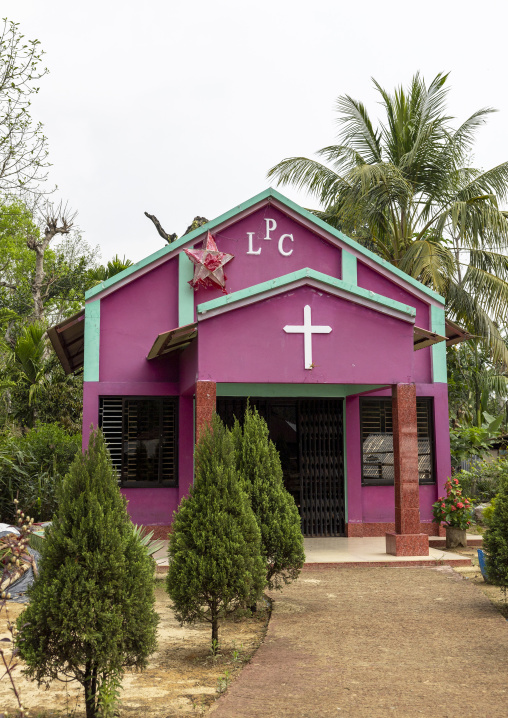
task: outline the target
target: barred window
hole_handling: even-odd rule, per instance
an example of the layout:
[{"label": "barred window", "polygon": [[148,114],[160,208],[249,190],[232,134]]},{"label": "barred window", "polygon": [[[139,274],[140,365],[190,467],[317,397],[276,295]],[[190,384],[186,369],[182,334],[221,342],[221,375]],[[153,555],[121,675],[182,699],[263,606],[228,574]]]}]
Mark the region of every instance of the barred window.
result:
[{"label": "barred window", "polygon": [[133,486],[178,486],[178,463],[177,458],[178,436],[177,418],[178,412],[178,400],[174,398],[147,397],[143,398],[125,397],[101,397],[99,407],[99,425],[102,430],[111,455],[112,462],[117,471],[121,485],[126,487]]},{"label": "barred window", "polygon": [[[392,402],[390,398],[360,398],[361,437],[362,445],[362,485],[394,485]],[[433,403],[431,398],[416,398],[417,408],[418,462],[420,484],[435,484],[433,425]]]}]

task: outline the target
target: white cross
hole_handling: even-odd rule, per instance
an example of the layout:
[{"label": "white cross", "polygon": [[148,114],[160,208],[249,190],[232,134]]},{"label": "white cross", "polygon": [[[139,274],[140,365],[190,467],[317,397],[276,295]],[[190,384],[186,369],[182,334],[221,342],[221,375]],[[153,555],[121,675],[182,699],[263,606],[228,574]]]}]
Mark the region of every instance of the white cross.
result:
[{"label": "white cross", "polygon": [[304,325],[286,325],[283,330],[287,333],[302,333],[304,336],[304,361],[305,369],[313,369],[312,354],[312,334],[329,334],[333,329],[329,326],[312,326],[311,315],[311,307],[307,304],[304,308]]}]

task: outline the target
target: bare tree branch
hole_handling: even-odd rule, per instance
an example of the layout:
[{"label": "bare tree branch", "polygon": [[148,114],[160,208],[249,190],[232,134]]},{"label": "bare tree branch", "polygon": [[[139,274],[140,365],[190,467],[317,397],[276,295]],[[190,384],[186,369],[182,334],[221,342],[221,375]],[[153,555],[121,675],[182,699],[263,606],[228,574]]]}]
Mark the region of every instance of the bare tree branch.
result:
[{"label": "bare tree branch", "polygon": [[[152,215],[145,211],[145,216],[151,220],[155,226],[159,235],[169,243],[172,243],[178,239],[177,233],[169,234],[164,230],[156,216]],[[184,234],[185,235],[205,224],[209,221],[205,217],[196,216],[192,222],[187,228]]]},{"label": "bare tree branch", "polygon": [[143,214],[152,221],[156,228],[158,233],[163,239],[169,243],[171,243],[178,238],[176,234],[169,234],[165,232],[159,221],[155,215],[150,215],[146,210]]},{"label": "bare tree branch", "polygon": [[27,238],[27,247],[36,253],[36,265],[34,279],[32,285],[32,291],[34,302],[34,320],[44,320],[44,314],[42,288],[45,277],[44,270],[44,254],[52,239],[58,234],[67,235],[73,227],[77,213],[69,210],[67,204],[63,205],[61,201],[56,209],[52,203],[47,203],[45,210],[42,215],[43,224],[45,225],[43,237],[40,239],[35,235],[29,235]]}]

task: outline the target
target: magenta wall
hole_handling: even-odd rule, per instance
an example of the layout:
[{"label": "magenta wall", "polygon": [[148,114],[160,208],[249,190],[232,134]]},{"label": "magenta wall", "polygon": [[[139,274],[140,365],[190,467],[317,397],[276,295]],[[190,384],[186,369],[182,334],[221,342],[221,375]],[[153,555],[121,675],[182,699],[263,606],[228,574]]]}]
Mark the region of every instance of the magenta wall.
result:
[{"label": "magenta wall", "polygon": [[[234,255],[234,259],[224,267],[227,278],[226,288],[229,293],[308,267],[336,278],[341,278],[341,250],[303,226],[274,207],[267,206],[213,235],[220,250]],[[223,295],[220,289],[199,289],[196,293],[196,305]],[[286,253],[293,249],[291,256],[282,256],[278,248],[280,236],[284,234],[293,234],[294,241],[285,238],[282,248]],[[270,233],[271,239],[265,241],[266,218],[274,219],[278,227]],[[252,246],[254,251],[261,249],[260,255],[247,255],[249,247],[248,232],[253,233]],[[202,240],[194,246],[201,247]]]},{"label": "magenta wall", "polygon": [[[166,487],[154,488],[130,488],[121,490],[128,500],[128,510],[133,522],[146,525],[156,524],[167,525],[171,522],[173,513],[177,508],[182,497],[187,494],[193,477],[193,451],[194,441],[193,418],[193,397],[182,396],[179,400],[179,487],[175,488]],[[163,382],[144,383],[102,382],[85,382],[83,402],[83,449],[87,448],[90,426],[97,426],[99,401],[100,396],[178,396],[179,392],[178,384]]]},{"label": "magenta wall", "polygon": [[[371,290],[381,295],[411,306],[416,309],[415,325],[424,329],[430,329],[430,306],[413,295],[386,277],[367,266],[359,260],[357,266],[358,286]],[[432,382],[431,365],[432,367],[431,347],[414,352],[414,381],[428,383]]]},{"label": "magenta wall", "polygon": [[[413,324],[374,311],[309,287],[299,287],[293,291],[201,321],[199,325],[198,364],[199,378],[222,382],[381,384],[412,381],[412,365],[414,354],[412,347]],[[325,335],[313,335],[313,363],[317,366],[312,370],[304,369],[304,342],[302,334],[288,334],[282,329],[286,325],[302,325],[304,308],[307,304],[312,308],[312,325],[327,325],[332,327],[332,333]]]},{"label": "magenta wall", "polygon": [[178,259],[174,258],[121,288],[117,291],[101,299],[100,364],[100,381],[143,382],[157,382],[178,381],[178,358],[173,353],[148,362],[146,357],[158,334],[178,327]]},{"label": "magenta wall", "polygon": [[[395,521],[394,504],[394,488],[389,486],[361,487],[361,450],[359,396],[351,396],[346,399],[346,440],[347,462],[348,521],[352,523],[373,522],[391,522]],[[422,522],[432,522],[432,505],[444,491],[444,484],[451,473],[448,409],[448,393],[446,384],[416,384],[417,396],[434,397],[434,434],[436,475],[438,479],[438,485],[420,486],[420,516]],[[363,394],[363,396],[391,396],[391,389]]]}]

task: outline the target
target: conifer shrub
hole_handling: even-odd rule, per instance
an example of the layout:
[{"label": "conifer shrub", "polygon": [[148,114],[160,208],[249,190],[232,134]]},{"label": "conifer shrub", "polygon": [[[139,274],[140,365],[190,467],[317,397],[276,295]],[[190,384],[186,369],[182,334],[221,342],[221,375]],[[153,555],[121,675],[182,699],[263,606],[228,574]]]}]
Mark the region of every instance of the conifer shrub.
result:
[{"label": "conifer shrub", "polygon": [[17,647],[27,666],[26,673],[41,684],[61,676],[77,680],[84,687],[87,718],[99,716],[103,696],[108,696],[118,685],[126,667],[145,668],[148,656],[155,650],[157,617],[154,608],[154,563],[133,529],[102,434],[97,430],[91,434],[88,451],[77,454],[62,485],[58,509],[44,542],[39,576],[29,591],[30,603],[18,620]]},{"label": "conifer shrub", "polygon": [[492,502],[493,506],[489,512],[485,514],[487,529],[483,536],[483,547],[488,557],[486,566],[488,579],[491,583],[503,587],[505,592],[508,586],[508,477],[504,476],[500,482],[500,491]]},{"label": "conifer shrub", "polygon": [[249,497],[261,534],[261,550],[266,566],[266,581],[269,588],[279,588],[297,578],[303,565],[305,558],[299,513],[293,497],[284,487],[283,474],[279,454],[274,444],[270,439],[267,425],[256,409],[247,404],[243,426],[236,420],[233,432],[237,468],[244,489]]},{"label": "conifer shrub", "polygon": [[260,533],[247,496],[241,488],[235,465],[234,449],[231,433],[217,416],[213,415],[211,428],[206,428],[197,444],[195,452],[195,480],[188,497],[183,499],[174,518],[169,545],[169,567],[166,587],[172,600],[176,617],[182,624],[204,619],[212,624],[212,653],[216,652],[219,640],[218,619],[240,605],[250,605],[260,596],[265,584],[265,567],[260,551]]}]

